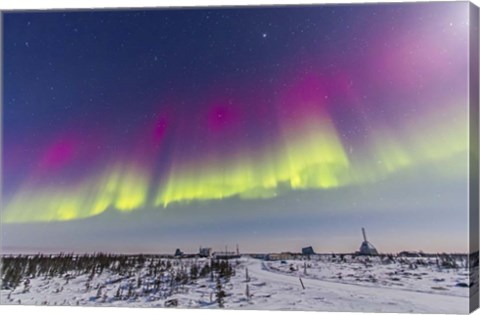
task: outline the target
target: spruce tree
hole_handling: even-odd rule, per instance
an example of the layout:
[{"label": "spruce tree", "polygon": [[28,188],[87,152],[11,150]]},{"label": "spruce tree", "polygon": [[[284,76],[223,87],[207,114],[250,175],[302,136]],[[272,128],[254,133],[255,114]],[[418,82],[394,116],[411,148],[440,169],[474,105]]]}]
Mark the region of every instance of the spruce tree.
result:
[{"label": "spruce tree", "polygon": [[222,308],[224,307],[224,299],[226,296],[226,294],[222,287],[222,284],[220,278],[221,277],[217,277],[216,292],[216,301],[219,307]]}]

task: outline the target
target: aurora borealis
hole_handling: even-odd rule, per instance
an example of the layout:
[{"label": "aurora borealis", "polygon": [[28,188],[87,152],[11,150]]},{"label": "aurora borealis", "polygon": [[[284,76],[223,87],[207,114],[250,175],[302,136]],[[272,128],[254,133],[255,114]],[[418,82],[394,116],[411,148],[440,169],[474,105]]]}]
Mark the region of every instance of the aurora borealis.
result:
[{"label": "aurora borealis", "polygon": [[[211,226],[236,218],[245,232],[236,231],[231,238],[252,237],[255,224],[265,233],[301,216],[320,226],[331,223],[331,213],[338,215],[339,234],[358,224],[345,219],[349,215],[361,215],[358,222],[391,213],[417,213],[424,226],[405,221],[418,235],[432,224],[466,226],[468,167],[468,3],[405,4],[246,8],[40,12],[8,13],[4,14],[3,174],[2,211],[7,246],[29,246],[34,238],[52,240],[66,227],[73,227],[75,238],[75,249],[90,250],[91,237],[113,222],[121,221],[102,246],[111,248],[121,234],[132,242],[128,246],[151,249],[142,238],[131,234],[145,227],[172,232],[170,228],[193,231],[209,226],[204,243],[223,236]],[[449,249],[463,249],[460,234],[453,237]],[[30,231],[10,233],[15,227],[32,227]],[[401,194],[402,188],[419,192],[408,196]],[[92,235],[80,233],[88,225]]]}]

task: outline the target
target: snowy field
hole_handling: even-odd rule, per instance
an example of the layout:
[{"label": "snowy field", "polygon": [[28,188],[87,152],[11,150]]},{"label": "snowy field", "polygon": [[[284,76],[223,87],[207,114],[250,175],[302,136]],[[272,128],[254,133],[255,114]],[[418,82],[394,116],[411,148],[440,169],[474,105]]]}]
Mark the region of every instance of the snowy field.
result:
[{"label": "snowy field", "polygon": [[24,262],[21,273],[16,269],[11,269],[3,262],[1,304],[71,305],[96,306],[212,308],[290,310],[443,313],[468,313],[469,282],[468,271],[462,259],[455,260],[454,265],[446,267],[436,258],[396,258],[391,261],[387,258],[338,256],[321,256],[306,260],[288,260],[266,261],[245,256],[213,265],[211,260],[206,258],[191,258],[177,259],[148,256],[140,258],[107,258],[81,261],[73,256],[52,264]]}]

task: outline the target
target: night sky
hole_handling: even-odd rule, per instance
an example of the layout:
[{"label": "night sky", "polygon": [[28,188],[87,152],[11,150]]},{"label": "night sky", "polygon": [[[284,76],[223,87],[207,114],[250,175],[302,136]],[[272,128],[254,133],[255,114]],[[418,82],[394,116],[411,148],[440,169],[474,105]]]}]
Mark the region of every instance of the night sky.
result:
[{"label": "night sky", "polygon": [[169,252],[178,247],[194,252],[200,244],[220,249],[238,244],[243,251],[298,251],[301,246],[313,245],[317,251],[356,251],[360,245],[362,225],[379,250],[467,251],[468,221],[468,2],[408,4],[146,10],[13,12],[4,14],[3,61],[3,247],[5,251],[62,251]]}]

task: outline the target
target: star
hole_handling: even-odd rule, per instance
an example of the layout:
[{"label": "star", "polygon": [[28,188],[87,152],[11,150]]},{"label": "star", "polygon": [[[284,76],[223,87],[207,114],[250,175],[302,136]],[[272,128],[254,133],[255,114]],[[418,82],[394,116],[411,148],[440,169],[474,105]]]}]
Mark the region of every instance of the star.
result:
[{"label": "star", "polygon": [[266,33],[262,33],[262,38],[266,38],[268,34]]}]

